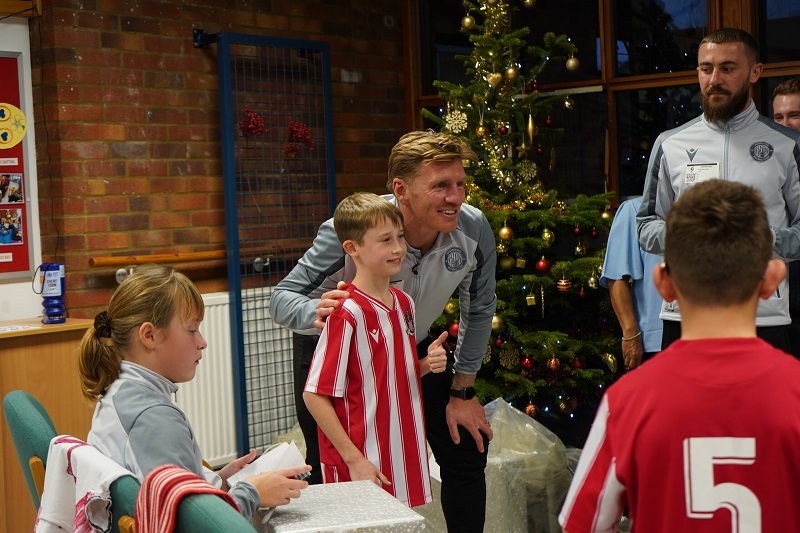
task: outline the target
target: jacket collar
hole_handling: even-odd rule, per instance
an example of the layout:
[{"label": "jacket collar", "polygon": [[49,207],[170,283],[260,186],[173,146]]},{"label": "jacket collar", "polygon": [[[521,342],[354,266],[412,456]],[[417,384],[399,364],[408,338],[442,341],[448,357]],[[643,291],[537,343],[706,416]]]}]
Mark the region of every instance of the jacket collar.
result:
[{"label": "jacket collar", "polygon": [[751,99],[748,106],[740,113],[731,118],[729,121],[722,123],[715,123],[708,121],[703,114],[703,120],[709,128],[720,133],[728,131],[733,132],[741,130],[753,123],[757,121],[760,115],[752,99]]},{"label": "jacket collar", "polygon": [[128,361],[123,360],[120,365],[121,371],[119,377],[125,379],[139,383],[161,394],[170,396],[178,391],[177,385],[161,375],[142,366]]}]

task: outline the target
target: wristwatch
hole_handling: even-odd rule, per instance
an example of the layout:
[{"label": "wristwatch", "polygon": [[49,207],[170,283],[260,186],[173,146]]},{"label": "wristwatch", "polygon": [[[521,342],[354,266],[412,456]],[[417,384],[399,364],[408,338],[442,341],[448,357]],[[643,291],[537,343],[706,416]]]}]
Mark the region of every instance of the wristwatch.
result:
[{"label": "wristwatch", "polygon": [[457,389],[450,389],[449,395],[452,397],[459,398],[465,400],[471,399],[475,396],[476,392],[473,386]]}]

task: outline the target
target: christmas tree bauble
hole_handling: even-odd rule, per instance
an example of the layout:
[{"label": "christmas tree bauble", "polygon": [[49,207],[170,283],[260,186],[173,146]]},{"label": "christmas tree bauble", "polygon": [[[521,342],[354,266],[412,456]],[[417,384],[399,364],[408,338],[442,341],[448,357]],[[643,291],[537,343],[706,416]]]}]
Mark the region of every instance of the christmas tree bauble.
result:
[{"label": "christmas tree bauble", "polygon": [[568,70],[573,72],[578,70],[580,67],[580,63],[578,59],[573,56],[570,56],[566,61],[565,65],[567,69]]},{"label": "christmas tree bauble", "polygon": [[550,270],[550,266],[551,268],[550,262],[546,260],[544,256],[536,263],[535,268],[538,274],[547,274]]},{"label": "christmas tree bauble", "polygon": [[489,130],[487,126],[484,124],[480,124],[476,129],[476,133],[479,137],[483,137],[488,134]]},{"label": "christmas tree bauble", "polygon": [[506,125],[502,125],[498,128],[498,132],[499,134],[504,136],[508,134],[509,132],[510,131],[508,126]]},{"label": "christmas tree bauble", "polygon": [[497,86],[502,80],[502,76],[500,73],[494,72],[487,75],[487,80],[490,84],[493,87],[497,87]]},{"label": "christmas tree bauble", "polygon": [[514,233],[511,228],[507,226],[502,226],[498,231],[498,235],[500,239],[505,241],[509,241],[513,239]]},{"label": "christmas tree bauble", "polygon": [[502,256],[499,261],[499,265],[502,270],[512,270],[515,268],[516,262],[515,258],[508,256]]},{"label": "christmas tree bauble", "polygon": [[605,353],[600,356],[604,363],[608,366],[609,370],[613,373],[617,373],[617,361],[614,355],[610,353]]},{"label": "christmas tree bauble", "polygon": [[514,81],[517,79],[519,75],[519,71],[516,66],[510,66],[510,67],[506,69],[505,75],[508,80],[510,81]]},{"label": "christmas tree bauble", "polygon": [[501,242],[496,245],[496,252],[501,255],[507,253],[508,249],[507,245],[505,243]]},{"label": "christmas tree bauble", "polygon": [[456,338],[458,337],[459,329],[459,324],[457,321],[452,324],[448,327],[448,332],[450,336]]},{"label": "christmas tree bauble", "polygon": [[529,371],[533,369],[534,363],[532,358],[528,356],[525,356],[521,359],[520,364],[521,366],[524,370]]},{"label": "christmas tree bauble", "polygon": [[580,228],[577,224],[573,230],[574,235],[579,236],[580,236],[582,232],[581,228]]},{"label": "christmas tree bauble", "polygon": [[587,279],[587,284],[590,288],[595,289],[598,287],[598,281],[597,277],[593,274]]},{"label": "christmas tree bauble", "polygon": [[491,329],[494,331],[498,331],[502,329],[503,325],[503,320],[499,315],[495,314],[492,319],[491,325]]},{"label": "christmas tree bauble", "polygon": [[470,29],[474,26],[476,21],[475,20],[471,15],[467,15],[462,18],[461,23],[462,27],[466,29]]},{"label": "christmas tree bauble", "polygon": [[457,305],[454,301],[450,300],[446,304],[444,308],[445,313],[452,315],[456,313],[458,309]]},{"label": "christmas tree bauble", "polygon": [[557,281],[557,289],[561,292],[569,292],[572,287],[572,282],[568,279],[567,279],[563,277]]},{"label": "christmas tree bauble", "polygon": [[542,232],[541,238],[548,244],[552,244],[555,240],[555,236],[553,232],[549,229],[545,228]]},{"label": "christmas tree bauble", "polygon": [[592,239],[596,239],[599,237],[599,233],[597,229],[595,228],[593,228],[590,234],[590,236]]},{"label": "christmas tree bauble", "polygon": [[538,407],[534,404],[531,402],[526,406],[525,411],[526,414],[531,417],[534,418],[537,416],[538,412]]},{"label": "christmas tree bauble", "polygon": [[577,243],[575,247],[574,252],[576,256],[582,256],[586,255],[587,252],[585,244],[581,241]]},{"label": "christmas tree bauble", "polygon": [[556,371],[560,369],[561,365],[561,361],[556,357],[555,356],[551,356],[548,360],[547,365],[548,369],[552,371]]},{"label": "christmas tree bauble", "polygon": [[574,359],[571,364],[572,367],[576,369],[580,369],[585,368],[585,364],[583,360],[579,359]]},{"label": "christmas tree bauble", "polygon": [[523,0],[522,5],[527,8],[531,8],[535,7],[536,3],[536,0]]}]

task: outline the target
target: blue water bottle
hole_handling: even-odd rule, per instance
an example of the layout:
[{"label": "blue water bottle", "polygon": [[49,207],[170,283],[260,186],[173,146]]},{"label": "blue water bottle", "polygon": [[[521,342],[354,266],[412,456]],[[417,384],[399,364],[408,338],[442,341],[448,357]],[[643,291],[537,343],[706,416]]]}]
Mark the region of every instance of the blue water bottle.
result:
[{"label": "blue water bottle", "polygon": [[66,320],[66,311],[64,297],[65,267],[63,264],[50,263],[43,263],[39,268],[40,272],[41,292],[43,299],[43,315],[42,322],[46,324],[51,324],[64,323]]}]

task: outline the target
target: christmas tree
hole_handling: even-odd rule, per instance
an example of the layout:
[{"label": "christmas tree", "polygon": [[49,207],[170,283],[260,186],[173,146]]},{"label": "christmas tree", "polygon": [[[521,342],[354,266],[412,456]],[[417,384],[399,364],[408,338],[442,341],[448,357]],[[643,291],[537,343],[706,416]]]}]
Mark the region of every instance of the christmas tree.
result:
[{"label": "christmas tree", "polygon": [[[473,52],[464,57],[469,84],[465,86],[442,80],[434,82],[445,105],[440,116],[424,109],[425,117],[468,142],[479,156],[479,163],[468,166],[467,202],[483,211],[496,233],[498,258],[497,287],[498,308],[491,327],[493,331],[476,385],[481,401],[502,397],[555,431],[567,445],[582,446],[599,398],[616,375],[620,336],[606,290],[597,290],[603,259],[605,239],[612,217],[608,209],[612,193],[566,199],[544,185],[558,176],[557,154],[551,140],[561,132],[549,115],[555,105],[570,110],[576,103],[566,94],[542,94],[536,77],[546,68],[580,69],[576,46],[564,35],[544,34],[541,44],[527,44],[529,28],[512,28],[511,14],[520,8],[533,8],[536,0],[493,0],[463,1],[468,14],[461,19],[462,32],[468,33]],[[435,325],[457,336],[458,299],[452,299]]]}]

